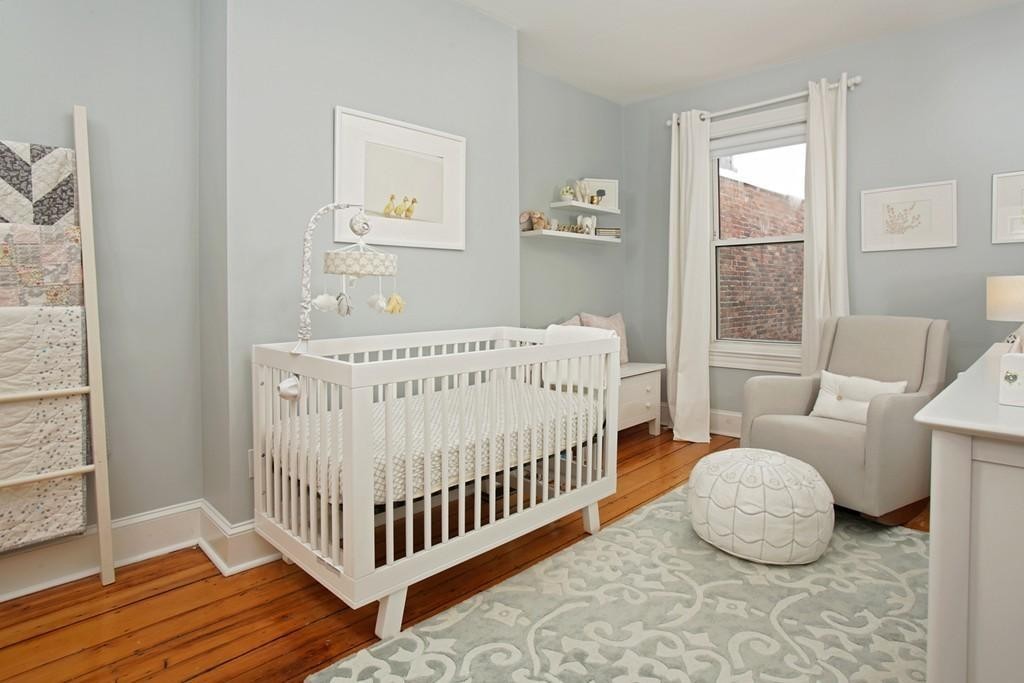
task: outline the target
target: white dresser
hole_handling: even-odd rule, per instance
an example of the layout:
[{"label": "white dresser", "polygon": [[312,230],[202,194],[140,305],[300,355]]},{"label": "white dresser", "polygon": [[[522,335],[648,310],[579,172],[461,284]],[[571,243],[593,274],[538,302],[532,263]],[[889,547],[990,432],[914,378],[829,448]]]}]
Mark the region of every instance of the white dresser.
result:
[{"label": "white dresser", "polygon": [[619,396],[619,411],[618,418],[620,430],[647,422],[650,435],[658,435],[661,431],[661,374],[666,365],[654,363],[626,363],[621,366],[620,371],[621,382]]},{"label": "white dresser", "polygon": [[1024,408],[998,404],[999,359],[1009,345],[997,344],[916,415],[916,420],[933,428],[931,497],[927,675],[929,683],[1001,683],[1024,680],[1021,641],[1024,630]]}]

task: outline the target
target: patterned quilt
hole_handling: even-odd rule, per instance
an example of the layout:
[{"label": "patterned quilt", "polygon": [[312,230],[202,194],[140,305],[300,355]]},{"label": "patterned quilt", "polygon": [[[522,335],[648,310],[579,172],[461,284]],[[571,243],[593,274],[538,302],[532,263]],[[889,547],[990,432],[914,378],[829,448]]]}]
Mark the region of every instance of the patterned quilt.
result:
[{"label": "patterned quilt", "polygon": [[[87,384],[86,368],[80,231],[75,197],[74,152],[70,149],[23,143],[0,141],[0,395],[41,390],[79,387]],[[0,479],[18,478],[81,465],[88,461],[87,401],[83,395],[0,404]],[[74,476],[0,489],[0,552],[85,530],[85,477]]]}]

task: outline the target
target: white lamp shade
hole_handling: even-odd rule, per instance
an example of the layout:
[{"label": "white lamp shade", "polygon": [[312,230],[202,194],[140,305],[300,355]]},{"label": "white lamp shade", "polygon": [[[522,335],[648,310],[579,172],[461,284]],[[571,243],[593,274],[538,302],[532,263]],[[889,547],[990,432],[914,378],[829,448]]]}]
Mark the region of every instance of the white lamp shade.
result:
[{"label": "white lamp shade", "polygon": [[987,319],[993,321],[1024,322],[1024,276],[993,276],[987,278]]}]

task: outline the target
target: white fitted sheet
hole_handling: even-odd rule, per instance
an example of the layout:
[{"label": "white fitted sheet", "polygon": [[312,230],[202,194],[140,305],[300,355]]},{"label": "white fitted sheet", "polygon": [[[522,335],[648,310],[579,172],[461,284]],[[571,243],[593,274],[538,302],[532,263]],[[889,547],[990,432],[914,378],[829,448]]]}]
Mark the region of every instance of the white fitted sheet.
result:
[{"label": "white fitted sheet", "polygon": [[[517,381],[498,380],[447,391],[447,406],[443,408],[442,391],[430,396],[430,429],[424,430],[424,401],[418,396],[374,403],[372,429],[375,503],[385,503],[387,499],[387,450],[385,442],[386,417],[390,418],[392,426],[391,489],[394,502],[424,496],[425,460],[429,462],[429,491],[433,493],[447,487],[475,480],[477,473],[477,443],[480,447],[479,473],[481,477],[504,470],[508,440],[509,468],[563,451],[566,447],[591,440],[603,421],[593,396],[528,385]],[[323,493],[330,493],[329,472],[320,477],[320,415],[315,413],[307,418],[310,425],[303,445],[301,421],[293,419],[290,430],[277,425],[272,431],[272,452],[276,465],[283,451],[290,475],[296,470],[300,481],[313,483]],[[339,450],[342,411],[329,411],[327,438],[333,453]],[[407,439],[405,415],[410,405],[412,421]],[[445,415],[448,423],[447,440],[442,438],[441,421]],[[447,478],[441,467],[447,460]],[[411,492],[406,491],[407,478],[411,483]],[[520,435],[523,442],[521,455],[519,447]],[[340,470],[337,466],[340,494]],[[406,462],[407,451],[412,457]]]}]

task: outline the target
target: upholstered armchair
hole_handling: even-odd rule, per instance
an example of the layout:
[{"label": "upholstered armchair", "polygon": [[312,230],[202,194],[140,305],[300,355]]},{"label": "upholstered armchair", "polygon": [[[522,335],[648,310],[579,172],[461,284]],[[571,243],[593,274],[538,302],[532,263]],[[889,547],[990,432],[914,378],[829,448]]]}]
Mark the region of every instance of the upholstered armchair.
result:
[{"label": "upholstered armchair", "polygon": [[[914,422],[913,417],[944,385],[948,348],[948,321],[906,317],[872,316],[849,316],[825,321],[816,375],[808,376],[763,376],[751,378],[745,385],[741,440],[744,447],[764,448],[781,452],[813,465],[830,486],[837,504],[877,518],[929,496],[930,483],[930,430]],[[906,393],[879,395],[869,402],[866,425],[810,415],[818,394],[820,370],[883,381],[907,381]]]}]

